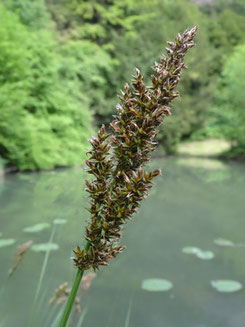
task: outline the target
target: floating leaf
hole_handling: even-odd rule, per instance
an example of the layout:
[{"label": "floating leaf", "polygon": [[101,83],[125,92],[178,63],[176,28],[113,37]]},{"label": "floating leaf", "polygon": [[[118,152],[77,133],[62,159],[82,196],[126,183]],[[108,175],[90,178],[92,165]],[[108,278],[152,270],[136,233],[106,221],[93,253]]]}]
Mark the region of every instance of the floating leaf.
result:
[{"label": "floating leaf", "polygon": [[173,285],[169,280],[163,279],[153,278],[155,279],[146,279],[142,281],[142,286],[141,284],[142,289],[149,291],[159,292],[160,291],[166,291],[170,290],[173,286]]},{"label": "floating leaf", "polygon": [[15,243],[17,241],[14,239],[1,239],[0,242],[0,248],[3,247],[9,246]]},{"label": "floating leaf", "polygon": [[62,219],[58,218],[54,220],[53,223],[56,224],[66,224],[67,222],[67,220],[66,219]]},{"label": "floating leaf", "polygon": [[3,235],[0,231],[0,237]]},{"label": "floating leaf", "polygon": [[214,242],[216,245],[223,246],[233,246],[235,245],[232,241],[220,238],[216,239],[215,238]]},{"label": "floating leaf", "polygon": [[184,247],[182,250],[183,253],[188,254],[196,254],[200,251],[201,251],[199,248],[195,247]]},{"label": "floating leaf", "polygon": [[50,224],[48,223],[41,223],[28,227],[24,228],[23,230],[24,232],[33,233],[39,232],[45,229],[50,227]]},{"label": "floating leaf", "polygon": [[187,254],[191,254],[195,255],[200,259],[205,260],[209,260],[214,258],[214,253],[210,251],[204,251],[196,247],[184,247],[182,250],[183,253]]},{"label": "floating leaf", "polygon": [[214,258],[214,253],[210,251],[204,251],[200,250],[200,251],[196,253],[196,256],[200,259],[205,260],[209,260]]},{"label": "floating leaf", "polygon": [[59,249],[59,245],[55,243],[40,243],[38,244],[34,244],[31,249],[32,250],[36,252],[44,252],[53,250],[57,250]]},{"label": "floating leaf", "polygon": [[241,283],[236,281],[230,280],[213,280],[215,281],[211,281],[211,285],[219,292],[233,292],[241,290],[243,286],[242,285]]}]

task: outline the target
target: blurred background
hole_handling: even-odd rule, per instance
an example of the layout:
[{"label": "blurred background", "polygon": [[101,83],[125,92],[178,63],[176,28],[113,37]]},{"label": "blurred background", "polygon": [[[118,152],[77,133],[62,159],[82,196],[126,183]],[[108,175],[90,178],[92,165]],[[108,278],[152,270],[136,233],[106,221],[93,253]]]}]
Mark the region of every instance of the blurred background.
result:
[{"label": "blurred background", "polygon": [[82,167],[89,146],[88,139],[95,134],[101,124],[110,124],[118,101],[117,94],[134,73],[134,67],[139,67],[145,75],[146,84],[150,81],[151,66],[165,50],[166,41],[172,41],[179,32],[198,24],[197,46],[186,55],[187,67],[178,88],[182,97],[173,102],[172,117],[167,117],[158,136],[159,149],[149,168],[162,168],[163,174],[156,179],[156,184],[135,218],[127,225],[122,242],[128,248],[106,268],[88,277],[87,290],[81,290],[69,326],[76,327],[150,327],[244,327],[245,279],[244,248],[245,176],[245,0],[3,0],[0,4],[0,327],[57,327],[75,272],[71,259],[73,247],[83,242],[83,231],[89,216],[85,208],[89,205],[83,182],[87,177]]},{"label": "blurred background", "polygon": [[[167,118],[159,136],[159,141],[165,153],[172,154],[178,152],[178,144],[183,141],[195,140],[218,139],[226,140],[225,155],[231,157],[242,157],[245,152],[245,116],[243,91],[245,87],[245,0],[173,0],[102,0],[98,1],[62,0],[2,0],[0,6],[0,158],[1,166],[13,167],[19,170],[49,169],[60,166],[74,166],[82,163],[84,159],[83,155],[88,146],[87,140],[102,123],[108,124],[111,120],[114,112],[118,93],[125,83],[130,80],[136,66],[140,68],[149,80],[152,64],[165,50],[166,40],[172,40],[178,33],[197,24],[200,26],[197,38],[197,47],[185,58],[190,69],[186,71],[178,89],[183,98],[175,101],[172,118]],[[223,142],[213,143],[213,147],[223,147]]]}]

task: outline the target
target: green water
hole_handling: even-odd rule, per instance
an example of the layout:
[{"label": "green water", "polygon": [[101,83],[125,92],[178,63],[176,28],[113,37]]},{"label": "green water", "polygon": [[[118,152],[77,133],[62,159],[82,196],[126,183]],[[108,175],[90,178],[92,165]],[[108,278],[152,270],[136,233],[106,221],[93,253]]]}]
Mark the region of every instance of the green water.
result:
[{"label": "green water", "polygon": [[[221,237],[239,243],[245,242],[245,165],[236,163],[225,164],[213,161],[165,158],[154,161],[151,165],[162,168],[163,173],[156,181],[156,185],[132,222],[128,223],[124,233],[123,244],[127,245],[126,250],[106,268],[101,269],[89,290],[81,299],[82,309],[84,314],[83,327],[221,327],[244,327],[245,313],[245,247],[220,247],[214,244],[214,239]],[[80,169],[71,169],[37,173],[8,175],[0,181],[0,225],[1,239],[16,238],[16,244],[0,249],[0,327],[25,327],[29,321],[32,327],[51,327],[61,307],[47,304],[55,288],[65,281],[70,283],[76,274],[71,260],[72,248],[81,242],[83,231],[88,214],[84,208],[88,203],[84,189],[84,175]],[[35,305],[33,304],[44,259],[44,253],[29,251],[21,265],[9,280],[6,274],[12,265],[16,246],[31,239],[35,244],[49,241],[51,233],[55,234],[53,242],[59,244],[59,250],[50,252],[40,292]],[[149,292],[141,289],[141,281],[148,278],[162,278],[170,280],[174,287],[168,292]],[[244,289],[235,293],[219,293],[210,286],[210,280],[229,279],[239,281],[244,285]],[[184,246],[194,246],[214,252],[215,258],[211,260],[201,260],[192,255],[181,253]],[[50,222],[51,227],[36,233],[25,233],[23,229],[41,222]],[[52,221],[58,218],[68,220],[68,224],[52,226]],[[78,319],[75,314],[69,326],[78,327]]]}]

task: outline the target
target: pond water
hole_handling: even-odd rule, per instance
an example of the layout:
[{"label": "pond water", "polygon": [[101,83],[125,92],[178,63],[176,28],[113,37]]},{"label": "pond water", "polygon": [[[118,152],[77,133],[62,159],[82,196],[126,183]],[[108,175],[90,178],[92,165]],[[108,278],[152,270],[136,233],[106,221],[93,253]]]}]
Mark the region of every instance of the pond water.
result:
[{"label": "pond water", "polygon": [[[245,247],[240,243],[245,243],[245,165],[237,163],[224,163],[208,159],[162,158],[151,163],[152,168],[161,167],[163,174],[156,179],[156,185],[132,221],[127,224],[124,232],[123,243],[127,246],[126,250],[107,267],[101,269],[87,291],[81,298],[82,315],[78,317],[74,314],[69,326],[76,327],[203,327],[244,327],[245,315]],[[49,300],[58,286],[66,281],[71,285],[75,272],[71,257],[73,248],[81,243],[84,227],[89,216],[84,207],[89,206],[84,187],[84,174],[81,169],[67,169],[51,172],[10,174],[0,181],[0,241],[6,239],[15,239],[16,243],[0,248],[0,327],[56,327],[61,308],[58,304],[49,304]],[[50,242],[57,244],[59,248],[49,252],[27,251],[23,261],[11,277],[7,279],[8,271],[15,264],[13,260],[17,245],[33,240],[33,245]],[[153,278],[166,279],[172,283],[173,287],[167,291],[152,292],[142,289],[142,281]],[[211,280],[235,280],[244,285],[243,289],[233,293],[221,293],[211,286]],[[194,247],[214,253],[214,258],[201,258],[194,254],[188,254],[181,250],[186,247]],[[219,237],[240,244],[240,246],[219,246],[213,242]],[[55,219],[67,220],[66,224],[52,224]],[[45,222],[43,230],[38,231],[39,227],[27,228]]]}]

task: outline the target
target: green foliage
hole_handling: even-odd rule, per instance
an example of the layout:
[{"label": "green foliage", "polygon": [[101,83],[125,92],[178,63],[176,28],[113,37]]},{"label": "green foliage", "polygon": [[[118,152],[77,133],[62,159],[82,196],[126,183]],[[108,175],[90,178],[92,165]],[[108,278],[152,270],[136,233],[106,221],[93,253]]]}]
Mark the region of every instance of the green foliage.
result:
[{"label": "green foliage", "polygon": [[0,156],[0,172],[4,167],[4,161]]},{"label": "green foliage", "polygon": [[241,14],[242,12],[244,15],[245,11],[245,4],[244,0],[216,0],[215,4],[216,10],[221,11],[224,9],[228,8],[236,12]]},{"label": "green foliage", "polygon": [[232,149],[227,151],[227,155],[232,156],[239,156],[245,154],[245,118],[244,107],[245,103],[243,95],[243,91],[245,87],[245,45],[241,45],[236,47],[233,53],[226,61],[221,75],[218,81],[215,93],[215,103],[208,112],[208,118],[203,129],[201,129],[195,133],[195,138],[201,139],[209,137],[213,137],[226,138],[231,141],[233,146]]},{"label": "green foliage", "polygon": [[0,5],[0,17],[1,21],[0,32],[0,122],[0,155],[8,160],[21,170],[38,169],[48,169],[58,166],[72,165],[82,163],[82,151],[81,142],[85,143],[91,131],[91,115],[87,110],[88,102],[87,97],[80,96],[78,89],[72,81],[60,79],[61,59],[55,51],[56,45],[50,34],[44,30],[32,33],[21,23],[16,15],[7,11],[4,7]]},{"label": "green foliage", "polygon": [[0,30],[0,156],[20,169],[48,169],[56,166],[73,165],[81,162],[81,146],[91,133],[92,115],[96,118],[96,125],[108,124],[115,111],[118,92],[134,73],[133,68],[137,66],[144,72],[147,84],[153,71],[149,68],[162,52],[164,43],[178,32],[196,24],[200,25],[196,48],[187,62],[193,69],[186,71],[179,90],[184,99],[176,100],[172,118],[167,120],[159,134],[158,138],[167,151],[174,153],[179,142],[186,138],[230,137],[230,119],[234,117],[231,109],[219,110],[213,103],[215,91],[223,87],[217,84],[227,59],[233,53],[234,47],[245,43],[245,9],[244,0],[217,0],[205,5],[198,5],[188,0],[171,1],[167,0],[83,0],[2,0],[0,8],[1,25]]},{"label": "green foliage", "polygon": [[220,110],[220,115],[218,116],[217,123],[220,129],[222,129],[225,136],[234,142],[234,146],[237,154],[245,154],[245,114],[244,110],[245,102],[243,93],[245,88],[245,45],[241,45],[236,48],[232,56],[227,61],[224,67],[221,79],[218,88],[216,101],[218,109],[216,111]]},{"label": "green foliage", "polygon": [[96,41],[101,44],[109,40],[114,30],[132,30],[134,19],[138,19],[138,16],[132,17],[130,11],[133,10],[136,5],[140,3],[139,0],[127,0],[123,1],[119,0],[107,0],[93,1],[87,0],[83,1],[77,0],[64,0],[61,4],[54,0],[48,0],[49,7],[56,21],[58,29],[62,30],[66,29],[70,37],[75,39],[82,38],[87,38]]},{"label": "green foliage", "polygon": [[231,53],[233,47],[245,41],[244,28],[245,30],[245,21],[244,16],[240,15],[229,9],[224,9],[222,12],[216,15],[216,19],[210,21],[208,34],[209,33],[210,42],[213,44],[216,49],[220,50],[220,55],[222,59],[226,55]]},{"label": "green foliage", "polygon": [[73,81],[79,88],[79,93],[85,93],[88,98],[89,105],[98,116],[101,112],[101,111],[108,106],[107,99],[107,95],[109,91],[108,79],[113,73],[113,69],[115,65],[114,61],[109,54],[96,44],[88,40],[77,41],[69,41],[61,47],[61,53],[63,57],[62,62],[62,76],[66,79]]},{"label": "green foliage", "polygon": [[184,30],[189,26],[200,24],[200,31],[197,38],[198,46],[194,50],[191,58],[187,59],[187,64],[191,65],[192,70],[184,72],[184,78],[179,89],[181,94],[184,95],[183,100],[177,100],[175,107],[178,108],[173,113],[173,117],[167,121],[159,135],[159,139],[168,152],[175,152],[175,146],[181,138],[188,136],[202,125],[205,118],[207,106],[210,101],[210,85],[212,81],[210,74],[213,68],[213,60],[215,53],[210,44],[207,31],[208,25],[208,20],[200,12],[196,6],[187,1],[179,0],[174,2],[154,0],[149,7],[149,1],[137,2],[133,10],[142,18],[134,21],[134,29],[123,33],[113,33],[111,41],[113,45],[114,50],[113,54],[117,61],[118,66],[111,77],[110,75],[111,93],[110,98],[115,99],[110,107],[112,111],[103,110],[105,122],[108,121],[116,102],[115,94],[131,76],[133,72],[132,67],[139,67],[145,74],[148,81],[152,72],[150,67],[153,63],[163,51],[163,45],[169,38],[174,37],[178,31]]},{"label": "green foliage", "polygon": [[[158,138],[168,152],[175,152],[176,145],[180,140],[191,137],[194,133],[198,138],[214,134],[213,122],[210,128],[202,128],[209,115],[217,77],[221,72],[225,59],[233,50],[234,46],[244,42],[245,22],[242,9],[242,1],[238,0],[233,1],[225,0],[216,1],[208,6],[197,6],[187,0],[170,1],[166,0],[129,0],[125,1],[115,0],[86,1],[72,0],[65,0],[61,3],[54,0],[48,0],[50,11],[57,25],[57,31],[64,41],[73,39],[72,48],[84,38],[97,43],[100,47],[100,52],[107,52],[110,58],[103,60],[106,64],[101,75],[103,82],[92,93],[91,107],[95,112],[99,124],[110,122],[117,100],[116,95],[125,82],[131,78],[135,66],[139,67],[145,74],[148,81],[151,73],[150,66],[162,51],[163,44],[180,30],[185,30],[188,26],[199,24],[198,46],[189,62],[193,69],[185,73],[179,92],[185,97],[176,103],[177,110],[173,112],[173,117],[167,121]],[[76,69],[80,63],[81,57],[75,55],[79,60],[72,66]],[[218,128],[215,133],[215,137],[223,137]],[[91,89],[82,83],[81,88]],[[81,61],[86,63],[85,56]],[[72,51],[69,52],[73,58]]]},{"label": "green foliage", "polygon": [[33,30],[42,28],[46,28],[47,26],[49,15],[46,9],[45,0],[3,0],[4,5],[11,11],[15,12],[18,16],[23,24],[29,27],[29,28]]}]

